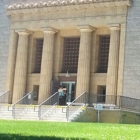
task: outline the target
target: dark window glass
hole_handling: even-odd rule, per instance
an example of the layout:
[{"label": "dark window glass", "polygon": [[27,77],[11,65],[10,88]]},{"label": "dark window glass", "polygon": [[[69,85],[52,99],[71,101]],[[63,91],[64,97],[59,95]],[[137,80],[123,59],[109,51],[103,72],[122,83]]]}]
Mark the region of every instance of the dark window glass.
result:
[{"label": "dark window glass", "polygon": [[35,64],[35,67],[34,72],[36,73],[40,73],[41,67],[42,54],[43,46],[43,39],[37,39],[36,50]]},{"label": "dark window glass", "polygon": [[77,73],[78,59],[79,54],[79,50],[80,38],[78,37],[74,37],[76,38],[64,38],[64,48],[63,59],[62,72],[65,73],[67,72],[68,69],[68,72],[73,73]]},{"label": "dark window glass", "polygon": [[98,68],[98,72],[101,73],[107,73],[108,64],[109,50],[110,40],[110,36],[100,36],[99,41],[100,42],[99,45],[99,55]]}]

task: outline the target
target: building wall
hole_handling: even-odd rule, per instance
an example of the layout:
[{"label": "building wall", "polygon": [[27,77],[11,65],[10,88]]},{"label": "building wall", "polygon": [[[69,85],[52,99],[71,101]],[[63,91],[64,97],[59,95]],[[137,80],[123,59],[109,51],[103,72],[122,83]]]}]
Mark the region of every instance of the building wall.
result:
[{"label": "building wall", "polygon": [[132,6],[128,8],[127,20],[126,37],[125,54],[124,72],[123,81],[123,95],[126,96],[137,98],[140,98],[140,17],[140,4],[139,0],[133,0]]},{"label": "building wall", "polygon": [[7,2],[6,0],[1,0],[0,3],[0,93],[4,92],[5,90],[5,86],[6,74],[7,62],[8,52],[9,36],[9,31],[10,33],[9,27],[10,29],[10,25],[9,16],[8,18],[5,12],[5,6]]},{"label": "building wall", "polygon": [[[113,23],[121,23],[121,28],[123,24],[125,24],[126,14],[125,16],[126,11],[125,8],[127,7],[121,7],[115,10],[117,11],[113,13],[110,11],[116,11],[113,9],[109,9],[110,13],[108,13],[108,9],[103,9],[105,10],[107,14],[102,17],[98,17],[98,15],[97,15],[92,19],[87,17],[87,19],[83,21],[83,20],[79,18],[75,21],[75,18],[74,21],[70,14],[70,21],[60,20],[62,19],[57,19],[55,23],[53,19],[52,21],[48,21],[48,25],[53,25],[53,27],[57,27],[62,28],[62,26],[73,23],[72,27],[76,27],[78,22],[79,23],[84,22],[85,24],[89,23],[89,21],[94,24],[92,26],[98,27],[98,28],[106,26]],[[3,50],[4,52],[4,48],[0,53],[3,55],[0,55],[1,58],[0,61],[2,64],[1,69],[3,71],[0,71],[3,78],[0,82],[0,87],[1,85],[0,90],[4,90],[6,74],[6,67],[8,51],[9,33],[10,29],[9,28],[9,23],[8,18],[5,13],[5,5],[7,4],[9,5],[14,3],[18,4],[19,3],[29,3],[33,1],[31,0],[3,0],[3,1],[0,6],[3,7],[0,9],[4,11],[2,13],[0,16],[5,16],[5,19],[1,22],[5,25],[3,26],[7,26],[5,30],[2,26],[1,32],[2,31],[8,33],[6,34],[7,36],[4,42],[6,47],[5,48],[5,52],[2,53]],[[92,49],[93,59],[91,66],[91,79],[90,92],[95,93],[97,93],[97,85],[105,85],[106,83],[106,75],[104,74],[96,74],[96,65],[97,67],[96,54],[95,49]],[[11,27],[14,29],[19,29],[23,27],[29,27],[29,24],[30,20],[34,20],[34,19],[39,18],[40,14],[36,17],[35,18],[32,14],[31,16],[24,17],[18,16],[13,16],[12,19],[13,23],[12,21]],[[120,50],[122,50],[122,52],[120,51],[121,56],[120,56],[119,71],[118,78],[119,80],[118,85],[118,89],[120,89],[120,93],[121,95],[122,84],[120,81],[122,80],[123,68],[123,50],[124,50],[123,46],[125,38],[125,27],[122,28],[123,29],[121,33],[122,34],[121,38],[121,42],[122,46]],[[109,33],[109,29],[101,29],[100,31],[98,30],[93,38],[93,42],[92,44],[93,48],[99,47],[98,46],[98,42],[94,41],[96,40],[96,34],[104,34]],[[30,69],[29,67],[28,72],[29,76],[28,81],[35,81],[37,85],[39,81],[39,75],[30,75]],[[57,63],[57,65],[55,65],[56,69],[54,69],[54,79],[57,79],[57,74],[60,72],[59,69],[62,66]],[[56,54],[55,60],[59,61],[58,60],[57,58],[59,58],[60,54],[61,53],[59,49],[56,49],[54,53]],[[35,22],[31,22],[30,26],[31,29],[37,26],[39,22],[33,23]],[[21,21],[25,20],[27,17],[28,21],[25,24],[21,22],[19,25],[18,21],[22,20]],[[57,39],[60,44],[57,46],[61,46],[61,34]],[[27,91],[28,89],[30,90],[32,86],[32,84],[27,85]],[[28,66],[32,66],[30,64],[31,61],[29,60]],[[32,2],[37,2],[40,0],[35,0]],[[122,13],[117,16],[115,15],[118,13]],[[43,26],[47,24],[43,22]],[[0,49],[3,48],[1,44]],[[129,10],[131,13],[131,8]],[[111,12],[112,14],[114,16],[111,16]],[[4,40],[3,38],[0,38],[2,40]],[[44,1],[46,0],[42,0],[42,2]],[[132,4],[132,8],[134,7]],[[126,75],[126,79],[128,78]],[[124,79],[124,83],[125,85],[125,81]],[[104,31],[103,32],[103,33],[100,32]],[[32,38],[33,37],[29,38],[32,39]],[[68,29],[67,27],[66,30]],[[4,61],[2,60],[5,59]]]},{"label": "building wall", "polygon": [[[1,0],[0,3],[0,94],[4,92],[5,90],[6,73],[7,65],[8,52],[9,42],[10,25],[10,20],[8,16],[6,15],[5,6],[7,5],[11,5],[9,4],[20,2],[18,3],[25,2],[23,3],[31,2],[31,0]],[[33,0],[36,1],[40,1],[38,0]]]},{"label": "building wall", "polygon": [[[97,94],[97,90],[98,86],[106,86],[106,78],[107,74],[105,73],[95,73],[97,72],[97,68],[98,62],[97,64],[98,58],[98,54],[99,42],[97,38],[99,38],[99,35],[110,35],[110,31],[109,28],[99,28],[92,34],[91,49],[91,73],[90,82],[91,80],[90,87],[90,93],[92,93]],[[53,76],[53,80],[61,80],[57,77],[61,75],[62,60],[63,54],[63,41],[62,41],[64,37],[72,37],[79,36],[80,38],[80,32],[78,29],[75,29],[71,30],[62,30],[57,33],[56,34],[55,38],[54,57]],[[32,73],[33,71],[33,66],[35,58],[34,59],[35,53],[35,51],[34,50],[36,46],[32,40],[34,40],[37,38],[44,38],[43,32],[39,31],[41,32],[34,32],[29,38],[29,47],[28,64],[28,68],[27,83],[26,92],[29,92],[33,90],[33,85],[39,85],[40,76],[39,72],[38,74]],[[71,72],[70,75],[72,76]]]}]

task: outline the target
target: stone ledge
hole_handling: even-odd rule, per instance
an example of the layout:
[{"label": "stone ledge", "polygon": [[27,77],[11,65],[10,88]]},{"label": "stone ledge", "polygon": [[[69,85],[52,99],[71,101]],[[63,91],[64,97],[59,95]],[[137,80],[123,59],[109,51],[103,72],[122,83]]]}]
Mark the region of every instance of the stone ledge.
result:
[{"label": "stone ledge", "polygon": [[[54,0],[56,1],[52,1],[44,2],[35,3],[23,4],[25,3],[20,4],[6,5],[6,9],[7,15],[17,14],[26,13],[38,12],[39,9],[42,9],[46,11],[50,11],[54,10],[54,7],[57,10],[64,10],[71,9],[71,7],[77,8],[96,7],[94,8],[103,7],[111,7],[126,6],[130,6],[131,4],[131,0],[100,0],[101,1],[97,0]],[[64,7],[66,8],[63,8]]]}]

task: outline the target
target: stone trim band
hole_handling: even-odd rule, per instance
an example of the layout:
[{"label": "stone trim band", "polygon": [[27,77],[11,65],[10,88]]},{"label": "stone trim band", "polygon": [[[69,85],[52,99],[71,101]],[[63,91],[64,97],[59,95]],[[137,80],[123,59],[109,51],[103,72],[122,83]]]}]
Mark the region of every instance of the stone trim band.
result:
[{"label": "stone trim band", "polygon": [[105,6],[110,6],[110,4],[113,4],[115,6],[125,5],[130,6],[130,1],[132,0],[57,0],[53,1],[50,0],[46,2],[32,3],[33,2],[26,4],[24,3],[20,4],[16,5],[18,4],[8,5],[10,6],[6,5],[6,11],[14,10],[27,9],[40,8],[47,7],[62,6],[73,5],[88,4],[98,4],[98,7],[102,5],[103,4]]}]

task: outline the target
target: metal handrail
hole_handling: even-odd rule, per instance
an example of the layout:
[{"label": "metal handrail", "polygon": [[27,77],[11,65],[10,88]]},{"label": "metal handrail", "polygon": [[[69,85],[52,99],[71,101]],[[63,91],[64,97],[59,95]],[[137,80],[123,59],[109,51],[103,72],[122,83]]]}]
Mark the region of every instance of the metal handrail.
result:
[{"label": "metal handrail", "polygon": [[115,105],[114,108],[122,110],[130,110],[128,111],[132,110],[138,112],[140,112],[140,99],[123,96],[115,95],[110,95],[94,94],[89,94],[89,102],[88,100],[89,106],[94,106],[94,104],[101,104],[105,107],[103,108],[108,108],[112,106],[113,105]]},{"label": "metal handrail", "polygon": [[83,103],[82,102],[82,106],[86,105],[87,101],[86,100],[86,92],[83,92],[82,94],[78,96],[75,100],[66,107],[66,114],[67,122],[69,120],[70,116],[74,115],[77,111],[78,110],[82,107],[81,106],[75,111],[70,115],[69,114],[69,107],[73,105],[79,98],[80,100],[80,96],[81,98],[84,94],[85,95],[85,99]]},{"label": "metal handrail", "polygon": [[29,95],[33,93],[33,91],[30,92],[24,96],[16,102],[10,106],[8,108],[9,111],[9,108],[12,108],[12,115],[14,119],[16,114],[15,113],[15,108],[16,104],[23,100],[25,98]]},{"label": "metal handrail", "polygon": [[75,112],[70,115],[68,119],[70,118],[76,113],[80,110],[81,110],[82,107],[86,105],[84,103],[82,106],[78,108]]},{"label": "metal handrail", "polygon": [[66,108],[72,104],[84,94],[87,92],[84,92],[80,95],[69,104]]},{"label": "metal handrail", "polygon": [[[42,114],[41,115],[42,111],[41,113],[42,108],[41,107],[42,105],[47,103],[48,102],[52,99],[53,99],[53,97],[57,96],[58,92],[55,93],[48,98],[37,106],[38,108],[38,115],[39,121],[41,119],[42,115],[46,114],[46,113],[47,112],[48,112],[49,109],[50,111],[52,107],[47,110],[45,110],[47,111],[45,112]],[[55,103],[53,103],[53,106],[57,104],[58,103],[58,99],[57,97]],[[47,104],[50,105],[52,104]],[[34,110],[35,110],[35,109],[34,108]]]},{"label": "metal handrail", "polygon": [[131,110],[135,111],[140,112],[140,107],[139,109],[140,103],[140,99],[133,98],[124,96],[120,96],[120,106],[121,110],[126,110],[124,109]]},{"label": "metal handrail", "polygon": [[112,104],[119,105],[119,97],[121,96],[113,95],[107,95],[97,94],[93,94],[89,93],[89,101],[88,102],[89,106],[93,106],[93,104],[101,103],[102,104]]},{"label": "metal handrail", "polygon": [[23,99],[32,93],[34,91],[32,91],[30,92],[24,96],[16,102],[10,106],[12,107],[18,103]]},{"label": "metal handrail", "polygon": [[52,110],[57,104],[56,102],[48,111],[47,109],[47,113],[46,111],[42,116],[41,114],[41,118],[46,114]]},{"label": "metal handrail", "polygon": [[[2,98],[2,97],[6,95],[8,93],[9,95],[10,91],[8,91],[4,92],[4,93],[0,95],[0,103]],[[7,99],[7,100],[6,104],[7,103],[10,101]],[[5,103],[3,100],[2,103]],[[10,97],[7,96],[7,98],[8,98]]]},{"label": "metal handrail", "polygon": [[39,107],[47,101],[57,94],[59,92],[57,92],[55,93],[44,101],[37,106]]},{"label": "metal handrail", "polygon": [[0,95],[0,97],[9,92],[10,91],[8,91],[4,92],[4,93]]}]

